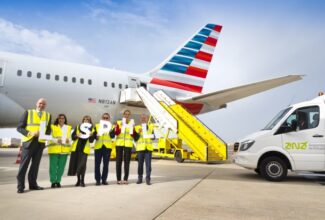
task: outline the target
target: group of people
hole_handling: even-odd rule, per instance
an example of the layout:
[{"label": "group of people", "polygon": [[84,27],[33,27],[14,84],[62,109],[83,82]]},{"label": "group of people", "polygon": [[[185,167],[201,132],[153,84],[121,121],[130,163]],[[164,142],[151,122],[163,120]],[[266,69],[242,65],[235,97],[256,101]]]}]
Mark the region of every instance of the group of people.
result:
[{"label": "group of people", "polygon": [[[17,193],[23,193],[25,188],[25,176],[30,163],[31,163],[28,174],[29,190],[41,190],[45,189],[37,184],[37,177],[40,163],[44,148],[46,147],[46,136],[51,137],[47,143],[49,158],[49,171],[51,188],[61,188],[61,181],[69,154],[70,158],[68,172],[68,176],[77,176],[77,181],[75,186],[85,187],[85,178],[87,159],[91,149],[89,144],[95,142],[94,146],[95,166],[95,175],[96,185],[108,185],[108,172],[110,158],[113,147],[116,147],[116,172],[117,184],[128,184],[129,170],[133,145],[135,142],[138,160],[138,177],[137,184],[143,183],[143,172],[144,162],[146,165],[146,184],[151,186],[151,160],[153,148],[152,141],[155,137],[153,124],[149,122],[148,116],[144,114],[140,116],[140,124],[135,126],[131,116],[130,110],[125,110],[122,119],[113,124],[105,123],[110,121],[110,117],[109,113],[104,113],[101,119],[101,123],[97,123],[94,127],[90,116],[84,116],[81,124],[77,125],[71,134],[72,129],[65,114],[59,114],[52,125],[50,113],[45,111],[46,105],[46,100],[43,97],[36,102],[36,109],[27,110],[23,115],[16,130],[23,135],[22,142],[22,150],[21,161],[17,177]],[[122,180],[122,163],[124,160],[124,175]],[[40,134],[41,128],[45,126],[45,134]],[[108,125],[112,125],[106,129],[102,128]],[[103,170],[100,169],[103,161]]]}]

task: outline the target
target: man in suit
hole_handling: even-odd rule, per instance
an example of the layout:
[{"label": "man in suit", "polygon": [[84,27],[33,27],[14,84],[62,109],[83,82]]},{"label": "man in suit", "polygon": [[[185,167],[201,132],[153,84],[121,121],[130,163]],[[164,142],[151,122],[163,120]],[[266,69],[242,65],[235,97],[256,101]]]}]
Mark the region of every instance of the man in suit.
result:
[{"label": "man in suit", "polygon": [[43,120],[46,124],[46,134],[50,135],[51,131],[51,116],[48,112],[44,111],[46,106],[46,101],[44,98],[40,98],[36,104],[36,109],[27,110],[23,115],[17,128],[17,131],[23,135],[22,142],[22,157],[17,177],[18,186],[17,184],[18,189],[17,193],[23,193],[25,186],[25,177],[30,161],[32,160],[28,174],[29,190],[42,190],[44,189],[37,184],[37,177],[40,163],[43,151],[45,147],[45,140],[39,139],[40,131],[40,125]]}]

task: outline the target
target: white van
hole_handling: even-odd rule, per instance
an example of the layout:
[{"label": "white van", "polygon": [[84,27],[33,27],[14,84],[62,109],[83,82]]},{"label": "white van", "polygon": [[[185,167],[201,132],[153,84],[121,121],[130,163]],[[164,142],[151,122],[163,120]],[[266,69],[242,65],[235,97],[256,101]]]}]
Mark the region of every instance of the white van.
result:
[{"label": "white van", "polygon": [[248,136],[242,140],[237,144],[238,150],[235,157],[235,163],[245,168],[251,169],[261,175],[266,179],[272,181],[281,181],[286,177],[288,169],[295,171],[325,172],[325,95],[321,95],[312,100],[295,104],[279,112],[264,129]]}]

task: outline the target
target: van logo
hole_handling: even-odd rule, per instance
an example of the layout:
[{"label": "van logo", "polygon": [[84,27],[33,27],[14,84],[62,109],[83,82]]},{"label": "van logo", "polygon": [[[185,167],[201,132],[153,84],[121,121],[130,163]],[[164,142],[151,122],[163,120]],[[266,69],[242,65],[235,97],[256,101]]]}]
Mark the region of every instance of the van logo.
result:
[{"label": "van logo", "polygon": [[285,145],[285,149],[288,150],[306,150],[308,147],[308,143],[307,141],[305,142],[286,142]]}]

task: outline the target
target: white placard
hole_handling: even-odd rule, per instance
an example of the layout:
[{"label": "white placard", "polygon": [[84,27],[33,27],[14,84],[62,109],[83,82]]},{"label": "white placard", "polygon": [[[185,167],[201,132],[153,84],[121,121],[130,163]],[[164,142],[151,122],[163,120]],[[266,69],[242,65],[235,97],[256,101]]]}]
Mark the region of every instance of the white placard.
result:
[{"label": "white placard", "polygon": [[143,138],[154,138],[154,135],[152,134],[148,134],[147,131],[147,125],[148,124],[144,123],[142,125],[142,130]]},{"label": "white placard", "polygon": [[89,138],[91,133],[90,128],[93,126],[89,123],[82,123],[80,126],[79,130],[83,132],[86,134],[81,134],[80,138],[84,139],[88,139]]},{"label": "white placard", "polygon": [[45,140],[48,141],[52,140],[52,135],[46,135],[46,131],[47,127],[46,125],[46,121],[40,121],[40,126],[39,135],[39,139]]},{"label": "white placard", "polygon": [[112,126],[111,122],[103,120],[100,120],[100,124],[98,134],[98,136],[102,136],[105,133],[109,133],[112,127]]},{"label": "white placard", "polygon": [[129,128],[129,132],[131,136],[133,133],[134,121],[132,118],[127,125],[126,120],[126,118],[122,118],[122,124],[121,133],[125,133],[125,129],[128,128]]}]

